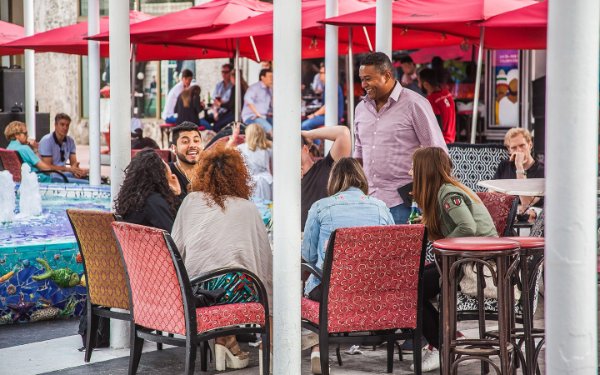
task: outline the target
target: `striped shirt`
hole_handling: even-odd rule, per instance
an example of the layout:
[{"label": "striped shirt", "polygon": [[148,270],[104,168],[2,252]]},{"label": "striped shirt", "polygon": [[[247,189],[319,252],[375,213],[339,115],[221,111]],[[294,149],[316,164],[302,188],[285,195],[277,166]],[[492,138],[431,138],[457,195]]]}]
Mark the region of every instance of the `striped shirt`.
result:
[{"label": "striped shirt", "polygon": [[397,191],[398,188],[413,181],[408,173],[412,165],[412,155],[417,148],[431,146],[440,147],[447,151],[446,145],[436,118],[429,102],[422,96],[410,90],[403,88],[397,81],[395,86],[386,102],[377,113],[375,101],[365,97],[357,106],[355,112],[355,145],[354,158],[363,158],[363,165],[369,184],[369,194],[385,202],[389,208],[402,204],[402,200]]}]

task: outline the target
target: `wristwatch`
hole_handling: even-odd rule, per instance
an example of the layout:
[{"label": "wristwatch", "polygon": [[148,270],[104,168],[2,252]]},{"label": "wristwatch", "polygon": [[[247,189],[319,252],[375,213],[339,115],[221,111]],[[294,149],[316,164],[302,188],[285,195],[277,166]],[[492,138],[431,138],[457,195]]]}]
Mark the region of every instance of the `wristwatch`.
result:
[{"label": "wristwatch", "polygon": [[517,169],[516,174],[520,174],[526,176],[527,176],[527,172],[524,170],[518,170]]}]

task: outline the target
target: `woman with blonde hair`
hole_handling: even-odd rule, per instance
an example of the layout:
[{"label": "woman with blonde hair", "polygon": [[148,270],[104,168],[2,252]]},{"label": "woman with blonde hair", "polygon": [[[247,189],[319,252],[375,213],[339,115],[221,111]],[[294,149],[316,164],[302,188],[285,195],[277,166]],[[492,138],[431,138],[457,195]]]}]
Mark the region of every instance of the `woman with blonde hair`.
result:
[{"label": "woman with blonde hair", "polygon": [[[368,195],[368,182],[361,165],[356,159],[345,157],[338,160],[332,167],[327,185],[328,197],[316,201],[309,210],[304,231],[302,246],[302,257],[306,262],[321,270],[324,261],[327,241],[334,230],[340,228],[363,226],[394,225],[393,217],[384,202]],[[320,281],[311,275],[305,285],[304,293],[310,300],[321,301],[321,288]],[[321,374],[319,346],[315,345],[312,349],[311,358],[311,369],[314,374]]]},{"label": "woman with blonde hair", "polygon": [[256,198],[267,200],[272,200],[272,187],[273,179],[271,171],[272,155],[272,142],[267,139],[266,134],[263,128],[255,124],[251,124],[245,128],[245,136],[246,142],[238,146],[239,150],[243,155],[254,185],[252,196]]},{"label": "woman with blonde hair", "polygon": [[[497,237],[497,233],[492,218],[484,205],[475,193],[453,177],[451,160],[445,150],[437,147],[418,148],[413,155],[413,192],[415,200],[423,212],[422,223],[426,226],[429,238],[431,241],[443,238],[481,236]],[[423,334],[430,345],[422,357],[422,371],[430,371],[439,368],[439,313],[430,300],[440,293],[440,275],[435,265],[431,264],[424,269],[423,289],[424,295],[423,324]]]},{"label": "woman with blonde hair", "polygon": [[[180,207],[173,225],[172,236],[181,255],[190,278],[224,267],[242,267],[257,275],[264,285],[269,299],[269,306],[272,306],[272,254],[265,226],[257,208],[249,199],[251,191],[250,183],[251,179],[241,155],[237,150],[221,145],[217,145],[204,151],[197,165],[192,185],[192,192],[188,193]],[[212,290],[219,288],[224,288],[227,294],[219,300],[225,303],[256,301],[257,292],[252,282],[242,274],[231,273],[211,280],[203,284],[201,288]],[[249,353],[241,351],[234,335],[215,338],[215,361],[217,370],[247,367],[249,360]]]}]

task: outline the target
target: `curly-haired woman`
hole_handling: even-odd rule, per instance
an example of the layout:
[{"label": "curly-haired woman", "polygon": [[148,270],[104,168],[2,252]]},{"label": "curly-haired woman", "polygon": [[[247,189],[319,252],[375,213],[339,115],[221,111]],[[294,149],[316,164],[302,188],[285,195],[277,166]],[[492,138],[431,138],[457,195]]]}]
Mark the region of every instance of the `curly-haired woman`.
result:
[{"label": "curly-haired woman", "polygon": [[[264,283],[270,302],[272,294],[272,254],[265,226],[255,205],[249,200],[251,193],[251,178],[241,155],[237,150],[219,145],[204,151],[195,171],[196,175],[192,183],[192,192],[187,195],[179,210],[173,226],[172,235],[184,261],[188,274],[192,277],[223,267],[242,267],[254,273]],[[256,292],[253,285],[242,275],[236,273],[226,275],[212,280],[203,286],[206,290],[221,286],[228,291],[224,299],[226,303],[251,301],[256,300]],[[241,351],[234,336],[217,337],[215,348],[217,370],[225,370],[225,367],[236,368],[245,368],[248,364],[248,353]]]},{"label": "curly-haired woman", "polygon": [[177,211],[178,196],[180,188],[178,181],[169,168],[155,151],[151,149],[144,149],[135,155],[125,170],[125,178],[115,202],[115,211],[125,221],[137,224],[155,227],[170,232],[172,228],[175,215]]}]

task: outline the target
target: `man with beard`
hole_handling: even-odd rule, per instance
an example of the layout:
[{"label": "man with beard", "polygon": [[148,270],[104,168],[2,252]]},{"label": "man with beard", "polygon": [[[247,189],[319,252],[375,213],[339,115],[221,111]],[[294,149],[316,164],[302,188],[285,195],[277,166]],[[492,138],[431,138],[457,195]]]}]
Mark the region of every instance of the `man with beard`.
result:
[{"label": "man with beard", "polygon": [[199,159],[200,153],[202,149],[201,142],[201,136],[198,129],[198,125],[190,122],[184,122],[172,129],[172,150],[176,157],[176,161],[168,163],[173,174],[175,174],[181,187],[181,193],[178,197],[183,200],[190,188],[193,177],[193,169]]}]

